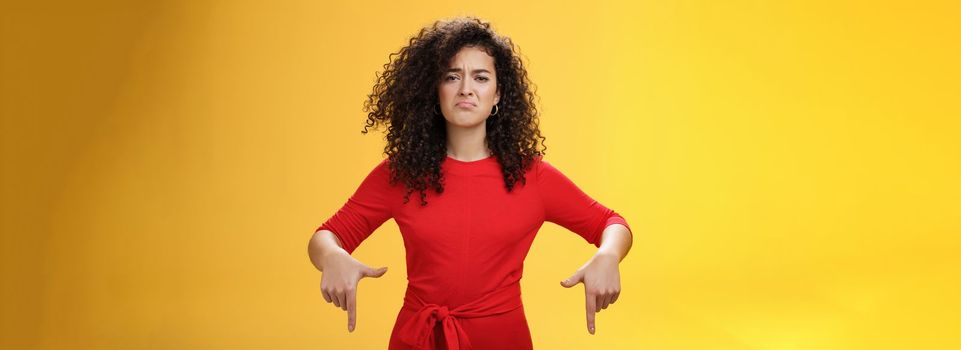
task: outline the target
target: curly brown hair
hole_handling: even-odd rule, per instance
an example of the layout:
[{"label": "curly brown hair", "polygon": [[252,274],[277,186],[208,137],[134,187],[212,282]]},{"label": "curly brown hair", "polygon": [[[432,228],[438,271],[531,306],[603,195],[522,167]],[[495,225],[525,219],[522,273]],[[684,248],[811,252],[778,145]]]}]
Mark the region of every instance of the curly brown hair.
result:
[{"label": "curly brown hair", "polygon": [[426,206],[426,189],[430,186],[438,193],[442,193],[444,180],[440,167],[446,156],[446,120],[436,109],[438,101],[438,85],[452,58],[462,48],[467,46],[478,47],[493,57],[498,90],[502,93],[497,115],[490,116],[485,120],[487,145],[500,164],[507,191],[512,191],[517,180],[526,185],[525,172],[537,157],[546,154],[545,138],[539,131],[538,111],[535,106],[535,87],[529,80],[518,50],[511,40],[494,32],[489,23],[474,17],[469,16],[445,20],[438,20],[409,39],[409,45],[388,56],[388,60],[364,106],[364,111],[369,113],[362,134],[368,134],[368,127],[387,126],[385,153],[391,173],[390,183],[404,182],[407,190],[403,201],[407,203],[412,192],[420,191],[421,205]]}]

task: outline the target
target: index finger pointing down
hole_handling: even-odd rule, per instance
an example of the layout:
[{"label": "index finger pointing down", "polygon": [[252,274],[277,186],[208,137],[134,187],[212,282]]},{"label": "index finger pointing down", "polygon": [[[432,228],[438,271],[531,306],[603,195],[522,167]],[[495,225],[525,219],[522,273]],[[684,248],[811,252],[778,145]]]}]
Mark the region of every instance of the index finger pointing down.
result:
[{"label": "index finger pointing down", "polygon": [[596,303],[596,296],[585,292],[586,298],[586,307],[587,323],[588,331],[593,335],[595,331],[595,325]]},{"label": "index finger pointing down", "polygon": [[356,322],[356,289],[348,291],[347,295],[347,299],[348,325],[348,331],[353,332]]}]

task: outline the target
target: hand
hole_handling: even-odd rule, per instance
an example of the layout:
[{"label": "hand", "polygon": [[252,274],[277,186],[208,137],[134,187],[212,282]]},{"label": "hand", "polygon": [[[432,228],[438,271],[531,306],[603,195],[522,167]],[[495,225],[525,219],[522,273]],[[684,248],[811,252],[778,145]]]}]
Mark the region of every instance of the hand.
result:
[{"label": "hand", "polygon": [[323,263],[324,269],[322,274],[321,289],[324,299],[348,312],[348,331],[353,332],[356,322],[356,292],[358,283],[361,278],[368,277],[378,278],[386,273],[387,267],[373,269],[365,265],[351,256],[344,250],[339,250],[328,254],[323,257]]},{"label": "hand", "polygon": [[616,301],[620,293],[619,268],[618,270],[619,258],[613,255],[596,254],[570,277],[560,283],[563,287],[569,288],[579,283],[584,283],[585,287],[587,323],[589,334],[595,334],[595,314]]}]

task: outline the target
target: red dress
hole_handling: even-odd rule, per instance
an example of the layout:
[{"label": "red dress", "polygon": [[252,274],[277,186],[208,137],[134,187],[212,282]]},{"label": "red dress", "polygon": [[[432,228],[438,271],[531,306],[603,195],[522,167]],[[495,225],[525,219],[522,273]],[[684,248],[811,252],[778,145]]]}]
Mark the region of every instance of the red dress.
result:
[{"label": "red dress", "polygon": [[393,217],[399,228],[405,244],[408,280],[403,307],[399,310],[389,343],[388,349],[532,349],[532,343],[521,300],[520,282],[524,260],[543,221],[553,222],[581,236],[589,243],[599,246],[601,235],[606,226],[617,223],[629,227],[623,217],[590,197],[559,171],[539,156],[525,174],[527,185],[516,182],[512,192],[507,192],[496,155],[481,160],[466,162],[447,157],[442,164],[444,192],[426,191],[428,205],[421,207],[419,191],[413,191],[407,204],[403,203],[405,190],[402,182],[390,187],[387,160],[383,160],[370,172],[347,202],[318,228],[334,232],[348,253],[352,253],[362,241],[387,220]]}]

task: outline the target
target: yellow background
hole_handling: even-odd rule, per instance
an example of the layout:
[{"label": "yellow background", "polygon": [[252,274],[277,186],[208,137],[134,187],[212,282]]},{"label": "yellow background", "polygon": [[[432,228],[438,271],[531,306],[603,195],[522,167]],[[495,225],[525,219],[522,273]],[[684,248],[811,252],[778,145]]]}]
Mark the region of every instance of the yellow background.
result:
[{"label": "yellow background", "polygon": [[956,1],[776,1],[514,2],[346,2],[272,1],[16,2],[0,6],[2,146],[2,349],[384,349],[405,288],[404,251],[395,222],[388,221],[354,253],[363,263],[391,268],[383,278],[361,281],[357,331],[346,333],[346,314],[321,299],[318,273],[307,259],[306,243],[314,228],[341,206],[381,156],[382,133],[362,136],[363,102],[384,62],[421,27],[439,18],[465,14],[481,15],[520,46],[538,91],[549,160],[597,200],[624,215],[635,230],[634,248],[621,265],[623,292],[618,302],[598,315],[596,336],[585,331],[582,286],[567,290],[557,285],[588,259],[595,249],[557,225],[545,223],[525,263],[524,303],[537,349],[924,349],[961,347],[959,286],[961,215],[961,54],[961,12]]}]

